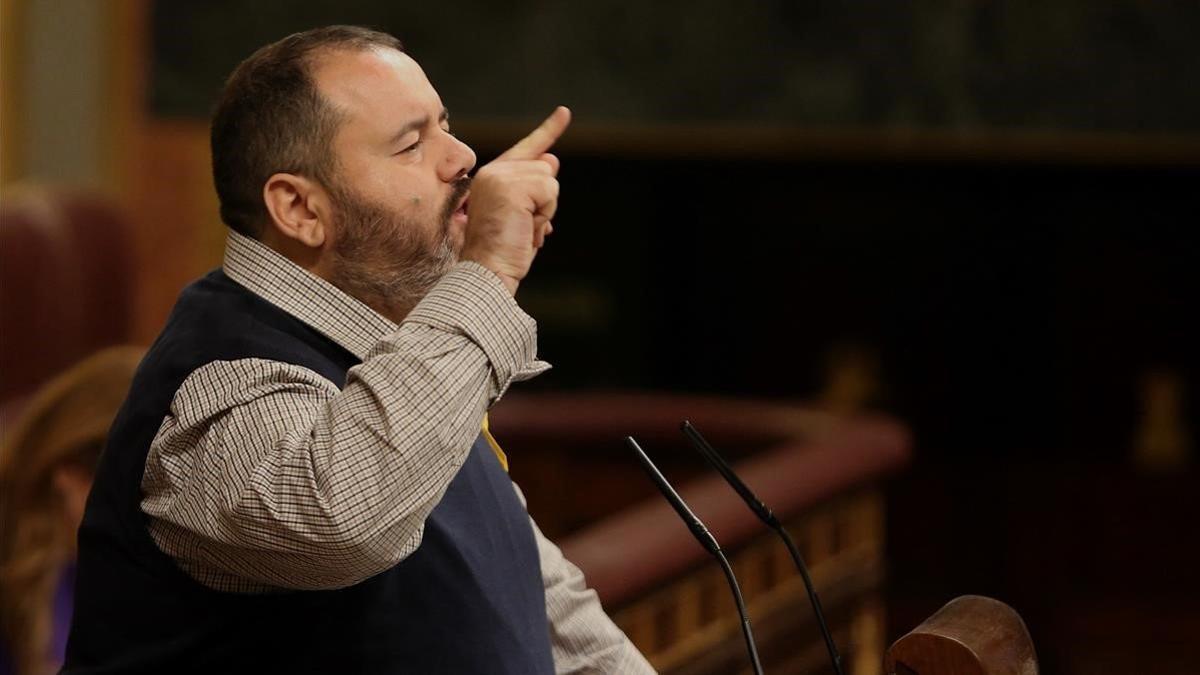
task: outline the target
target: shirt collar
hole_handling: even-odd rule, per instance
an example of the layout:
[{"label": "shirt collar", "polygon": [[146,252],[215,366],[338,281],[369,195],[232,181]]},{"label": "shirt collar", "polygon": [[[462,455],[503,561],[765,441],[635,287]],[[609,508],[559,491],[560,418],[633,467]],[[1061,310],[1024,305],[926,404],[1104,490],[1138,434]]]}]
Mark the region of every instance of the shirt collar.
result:
[{"label": "shirt collar", "polygon": [[229,278],[326,336],[362,360],[378,340],[397,329],[397,324],[341,290],[329,282],[309,272],[259,241],[230,230],[227,236],[223,269]]}]

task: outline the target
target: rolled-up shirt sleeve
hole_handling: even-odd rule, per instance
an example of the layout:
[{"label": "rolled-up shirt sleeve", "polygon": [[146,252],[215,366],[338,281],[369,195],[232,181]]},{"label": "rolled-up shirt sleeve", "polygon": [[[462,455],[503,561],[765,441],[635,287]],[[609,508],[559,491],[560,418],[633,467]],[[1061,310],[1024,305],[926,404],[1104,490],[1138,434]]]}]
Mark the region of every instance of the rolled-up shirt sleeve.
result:
[{"label": "rolled-up shirt sleeve", "polygon": [[392,567],[419,546],[425,521],[466,458],[487,408],[516,380],[527,379],[549,367],[536,359],[536,328],[492,273],[472,263],[460,263],[437,285],[396,330],[378,342],[360,365],[350,369],[344,389],[305,367],[257,358],[211,362],[192,373],[180,387],[151,445],[142,482],[143,504],[153,539],[183,570],[205,585],[227,591],[260,592],[272,589],[331,589],[351,585]]}]

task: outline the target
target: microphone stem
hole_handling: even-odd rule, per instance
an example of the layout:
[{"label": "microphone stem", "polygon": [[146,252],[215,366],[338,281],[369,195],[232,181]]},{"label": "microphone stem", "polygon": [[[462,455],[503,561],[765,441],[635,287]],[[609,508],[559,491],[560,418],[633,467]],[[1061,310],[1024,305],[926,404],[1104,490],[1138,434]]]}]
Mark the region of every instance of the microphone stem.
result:
[{"label": "microphone stem", "polygon": [[841,659],[825,620],[822,608],[806,566],[794,541],[785,528],[777,524],[774,528],[782,538],[802,578],[819,627],[835,671],[836,675],[844,675]]},{"label": "microphone stem", "polygon": [[750,657],[755,675],[763,675],[763,670],[752,633],[750,621],[743,597],[731,566],[729,562],[721,550],[717,549],[714,554],[721,566],[733,593],[741,621],[742,630]]}]

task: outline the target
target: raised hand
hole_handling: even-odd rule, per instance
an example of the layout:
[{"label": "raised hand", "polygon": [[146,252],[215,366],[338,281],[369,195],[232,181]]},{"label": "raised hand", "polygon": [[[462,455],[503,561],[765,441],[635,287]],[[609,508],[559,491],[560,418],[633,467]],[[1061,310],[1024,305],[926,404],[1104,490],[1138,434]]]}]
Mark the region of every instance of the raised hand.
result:
[{"label": "raised hand", "polygon": [[468,221],[461,259],[474,261],[496,273],[512,294],[526,275],[538,250],[553,227],[551,221],[556,211],[559,192],[558,180],[559,159],[548,152],[570,123],[571,113],[566,107],[559,106],[541,125],[494,160],[478,170],[472,182],[468,205]]}]

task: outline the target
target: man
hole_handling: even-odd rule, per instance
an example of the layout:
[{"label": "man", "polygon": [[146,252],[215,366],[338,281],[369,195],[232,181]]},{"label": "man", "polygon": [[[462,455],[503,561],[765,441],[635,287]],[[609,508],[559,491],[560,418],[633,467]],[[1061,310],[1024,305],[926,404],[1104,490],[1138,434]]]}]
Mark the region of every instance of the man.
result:
[{"label": "man", "polygon": [[390,35],[340,25],[296,34],[261,49],[240,65],[227,82],[212,125],[213,176],[229,230],[224,266],[186,289],[143,363],[113,429],[80,530],[76,609],[64,672],[274,672],[455,673],[650,672],[649,665],[604,613],[579,572],[536,530],[507,475],[504,455],[486,431],[486,411],[511,385],[549,367],[536,360],[535,324],[512,299],[551,227],[558,197],[558,160],[547,152],[569,124],[569,111],[559,107],[541,126],[471,178],[476,155],[450,133],[447,111],[422,71]]}]

